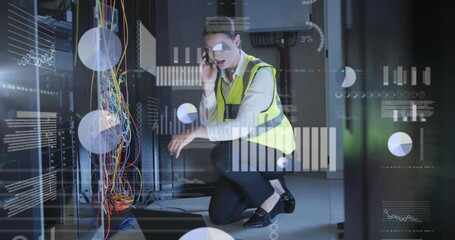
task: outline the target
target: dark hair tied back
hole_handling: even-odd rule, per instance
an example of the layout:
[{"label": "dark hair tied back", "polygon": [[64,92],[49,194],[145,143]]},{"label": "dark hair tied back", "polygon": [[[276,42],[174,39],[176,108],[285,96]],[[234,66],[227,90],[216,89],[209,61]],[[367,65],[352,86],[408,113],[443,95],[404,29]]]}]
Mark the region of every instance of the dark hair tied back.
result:
[{"label": "dark hair tied back", "polygon": [[235,27],[234,22],[231,18],[224,16],[219,16],[208,19],[202,35],[203,37],[209,34],[221,33],[225,34],[233,40],[236,36],[236,31]]}]

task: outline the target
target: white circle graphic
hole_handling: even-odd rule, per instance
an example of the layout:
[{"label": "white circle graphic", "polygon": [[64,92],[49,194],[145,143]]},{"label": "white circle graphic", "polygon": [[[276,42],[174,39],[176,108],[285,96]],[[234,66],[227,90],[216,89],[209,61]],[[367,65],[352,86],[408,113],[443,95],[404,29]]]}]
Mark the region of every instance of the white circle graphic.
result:
[{"label": "white circle graphic", "polygon": [[288,166],[289,162],[289,160],[285,157],[281,157],[277,159],[277,166],[279,166],[281,168],[286,168]]},{"label": "white circle graphic", "polygon": [[91,29],[84,33],[79,42],[78,47],[78,53],[81,60],[84,65],[88,68],[95,71],[105,71],[112,68],[116,65],[119,60],[122,53],[122,46],[119,38],[114,32],[104,28],[96,27]]},{"label": "white circle graphic", "polygon": [[78,130],[78,136],[79,140],[84,148],[93,153],[100,154],[104,154],[109,152],[115,149],[119,143],[122,137],[121,127],[119,118],[115,115],[107,111],[103,110],[97,110],[90,112],[83,117],[79,125]]},{"label": "white circle graphic", "polygon": [[189,103],[184,103],[179,106],[177,110],[177,116],[178,118],[181,122],[186,124],[191,123],[196,119],[198,115],[197,110],[195,106]]},{"label": "white circle graphic", "polygon": [[15,236],[12,240],[28,240],[25,236],[21,235],[17,235],[19,236]]},{"label": "white circle graphic", "polygon": [[219,229],[210,227],[203,227],[192,230],[181,237],[179,240],[230,240],[234,240],[234,238],[225,232]]},{"label": "white circle graphic", "polygon": [[403,132],[397,132],[390,136],[388,140],[388,148],[390,152],[394,155],[398,157],[402,157],[408,155],[411,150],[413,145],[412,140],[409,135]]}]

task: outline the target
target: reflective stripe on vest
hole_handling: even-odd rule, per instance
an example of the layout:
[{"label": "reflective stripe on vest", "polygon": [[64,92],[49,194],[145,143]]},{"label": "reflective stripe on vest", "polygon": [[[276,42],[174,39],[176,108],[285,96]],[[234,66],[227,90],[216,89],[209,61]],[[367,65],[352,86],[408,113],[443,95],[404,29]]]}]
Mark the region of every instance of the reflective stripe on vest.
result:
[{"label": "reflective stripe on vest", "polygon": [[227,97],[223,96],[221,85],[221,76],[218,80],[216,86],[216,93],[218,113],[218,122],[228,121],[235,118],[238,109],[245,94],[248,90],[258,70],[262,67],[270,67],[272,72],[274,83],[273,98],[269,107],[260,114],[255,127],[246,138],[249,141],[277,149],[286,154],[291,153],[295,148],[295,144],[293,130],[291,125],[286,117],[283,113],[280,100],[276,90],[275,69],[270,65],[254,57],[247,55],[247,66],[243,75],[244,76],[237,76]]}]

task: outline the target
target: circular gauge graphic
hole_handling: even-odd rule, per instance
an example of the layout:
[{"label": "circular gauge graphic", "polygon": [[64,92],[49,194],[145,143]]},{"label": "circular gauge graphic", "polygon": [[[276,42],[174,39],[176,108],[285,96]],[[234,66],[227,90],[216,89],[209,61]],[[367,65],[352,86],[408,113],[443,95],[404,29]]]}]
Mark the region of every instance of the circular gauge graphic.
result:
[{"label": "circular gauge graphic", "polygon": [[338,90],[335,94],[336,97],[338,98],[342,98],[343,97],[343,93],[339,91]]},{"label": "circular gauge graphic", "polygon": [[234,240],[234,238],[225,232],[219,229],[210,227],[202,227],[200,228],[194,229],[182,236],[179,240],[196,240],[194,239],[201,240]]},{"label": "circular gauge graphic", "polygon": [[419,95],[419,98],[423,99],[425,96],[425,92],[421,91],[420,91],[418,95]]},{"label": "circular gauge graphic", "polygon": [[120,141],[122,137],[121,127],[119,119],[117,116],[104,110],[96,110],[91,112],[90,112],[83,117],[79,125],[78,130],[78,136],[79,140],[84,148],[93,153],[100,154],[104,154],[110,152],[116,148]]},{"label": "circular gauge graphic", "polygon": [[402,157],[408,155],[411,150],[413,145],[412,140],[409,135],[403,132],[397,132],[390,136],[390,137],[388,141],[388,148],[390,152],[394,155],[398,157]]},{"label": "circular gauge graphic", "polygon": [[88,68],[95,71],[105,71],[114,67],[118,62],[121,56],[122,52],[122,46],[120,40],[116,34],[112,31],[106,29],[104,28],[96,27],[91,29],[84,33],[79,42],[78,47],[78,53],[81,60],[84,65]]},{"label": "circular gauge graphic", "polygon": [[374,99],[375,98],[379,98],[380,97],[380,93],[378,91],[374,91],[373,94]]},{"label": "circular gauge graphic", "polygon": [[289,164],[289,160],[285,157],[281,157],[277,159],[277,166],[279,166],[281,168],[286,168]]},{"label": "circular gauge graphic", "polygon": [[197,110],[195,106],[189,103],[185,103],[181,105],[180,105],[177,110],[177,116],[179,120],[183,123],[187,124],[191,123],[196,119],[198,115]]},{"label": "circular gauge graphic", "polygon": [[317,52],[321,52],[323,50],[325,42],[324,32],[322,30],[318,25],[310,21],[305,22],[305,24],[311,28],[313,28],[317,30],[319,34],[320,38],[320,43],[317,49]]},{"label": "circular gauge graphic", "polygon": [[337,81],[341,87],[346,88],[350,87],[355,83],[356,79],[356,74],[355,70],[348,66],[341,70],[337,73]]}]

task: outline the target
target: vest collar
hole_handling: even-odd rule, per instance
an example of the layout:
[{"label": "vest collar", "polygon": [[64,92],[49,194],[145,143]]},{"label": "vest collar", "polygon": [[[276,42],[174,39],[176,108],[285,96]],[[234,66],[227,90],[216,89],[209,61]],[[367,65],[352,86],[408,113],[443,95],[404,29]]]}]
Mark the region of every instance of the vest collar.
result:
[{"label": "vest collar", "polygon": [[233,81],[231,82],[227,79],[226,72],[226,70],[221,71],[220,76],[224,82],[230,85],[232,85],[237,77],[239,76],[243,76],[247,66],[247,57],[246,53],[242,50],[240,50],[240,59],[236,69],[233,75]]}]

